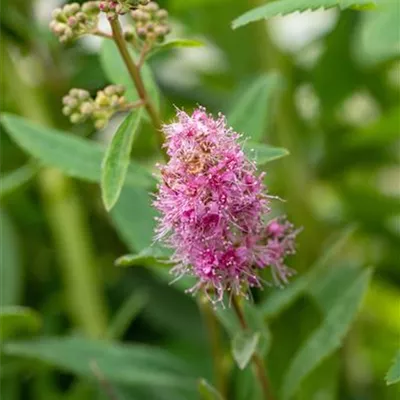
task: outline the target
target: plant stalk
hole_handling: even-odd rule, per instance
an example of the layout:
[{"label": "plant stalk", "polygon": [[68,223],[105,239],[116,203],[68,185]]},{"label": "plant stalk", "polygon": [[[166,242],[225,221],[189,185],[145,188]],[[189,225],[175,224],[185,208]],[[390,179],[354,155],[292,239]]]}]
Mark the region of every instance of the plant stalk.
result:
[{"label": "plant stalk", "polygon": [[[252,361],[255,371],[256,375],[262,390],[264,400],[275,400],[271,392],[270,385],[268,378],[267,371],[265,364],[262,357],[256,352],[252,355]],[[241,328],[246,332],[249,328],[242,310],[238,300],[236,296],[232,296],[232,302],[233,308],[238,318]]]},{"label": "plant stalk", "polygon": [[214,374],[216,381],[216,386],[220,394],[224,397],[226,390],[225,375],[223,359],[223,354],[220,341],[219,326],[215,315],[211,307],[208,299],[204,296],[200,296],[198,300],[199,308],[202,314],[208,334],[211,347],[213,362]]},{"label": "plant stalk", "polygon": [[113,18],[108,20],[112,29],[114,40],[135,86],[138,94],[143,103],[156,131],[160,148],[161,150],[164,140],[161,130],[161,120],[156,109],[150,99],[147,92],[141,76],[139,67],[134,62],[129,52],[126,41],[125,41],[120,23],[117,18]]}]

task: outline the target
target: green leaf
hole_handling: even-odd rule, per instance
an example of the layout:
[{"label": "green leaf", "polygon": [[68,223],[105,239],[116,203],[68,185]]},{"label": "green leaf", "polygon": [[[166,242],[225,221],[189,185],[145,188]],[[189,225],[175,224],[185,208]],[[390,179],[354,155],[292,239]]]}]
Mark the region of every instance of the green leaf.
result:
[{"label": "green leaf", "polygon": [[357,34],[354,43],[356,44],[355,49],[355,54],[359,62],[369,66],[384,62],[400,56],[400,37],[399,33],[400,19],[400,3],[395,0],[380,0],[378,11],[374,12],[365,13],[359,25]]},{"label": "green leaf", "polygon": [[102,166],[102,175],[101,184],[103,202],[108,212],[115,204],[119,197],[125,180],[129,165],[130,159],[130,154],[135,134],[138,128],[142,114],[142,109],[138,109],[131,112],[122,123],[113,137],[111,142],[105,154]]},{"label": "green leaf", "polygon": [[263,315],[268,318],[272,318],[286,309],[298,299],[302,295],[306,292],[307,288],[315,282],[317,284],[319,277],[324,276],[328,268],[333,260],[342,249],[355,229],[351,227],[346,229],[339,234],[337,239],[324,250],[318,260],[311,267],[309,271],[293,281],[286,287],[282,289],[277,289],[268,296],[265,301],[260,304],[259,308]]},{"label": "green leaf", "polygon": [[260,166],[270,162],[281,158],[289,155],[289,151],[283,148],[274,147],[266,145],[260,143],[250,142],[245,142],[243,146],[244,151],[250,159],[254,159],[258,166]]},{"label": "green leaf", "polygon": [[[260,336],[258,342],[258,351],[264,355],[268,353],[271,343],[271,334],[267,325],[259,309],[253,304],[247,301],[243,303],[243,311],[245,318],[250,330],[253,332],[258,332]],[[216,316],[227,332],[232,341],[241,328],[237,316],[231,306],[224,309],[220,307],[215,310]]]},{"label": "green leaf", "polygon": [[248,364],[256,351],[260,336],[259,332],[255,333],[246,331],[241,331],[236,334],[232,340],[231,344],[232,352],[233,357],[241,370],[243,370]]},{"label": "green leaf", "polygon": [[196,40],[188,39],[175,39],[168,41],[159,45],[156,45],[149,54],[148,57],[149,58],[163,51],[178,48],[196,47],[200,47],[204,46],[204,43],[200,41]]},{"label": "green leaf", "polygon": [[0,209],[1,242],[1,250],[0,257],[1,259],[0,266],[1,288],[0,293],[0,306],[6,306],[18,304],[20,297],[22,280],[20,250],[18,243],[17,235],[14,229],[12,222],[4,211]]},{"label": "green leaf", "polygon": [[396,356],[391,367],[387,373],[386,377],[385,378],[387,384],[389,385],[394,384],[400,382],[400,351],[399,351]]},{"label": "green leaf", "polygon": [[370,0],[282,0],[278,1],[274,1],[255,8],[241,15],[232,22],[232,28],[235,29],[246,25],[253,22],[281,15],[282,16],[296,12],[303,12],[309,10],[316,10],[321,8],[326,9],[335,7],[339,7],[341,10],[349,8],[358,8],[366,6],[374,5],[376,1]]},{"label": "green leaf", "polygon": [[122,190],[121,195],[116,205],[112,210],[110,214],[114,224],[122,239],[123,239],[131,252],[138,252],[151,246],[154,240],[154,233],[156,212],[151,203],[151,195],[141,188],[137,188],[129,186],[125,186]]},{"label": "green leaf", "polygon": [[[110,81],[115,84],[122,84],[126,89],[126,98],[132,102],[139,99],[137,92],[131,77],[124,63],[114,42],[106,39],[102,43],[100,55],[101,64],[105,73]],[[159,107],[159,94],[157,86],[155,83],[152,72],[146,63],[141,67],[141,75],[146,89],[154,103]],[[130,54],[133,60],[137,59],[135,52],[130,48]]]},{"label": "green leaf", "polygon": [[221,394],[210,384],[204,379],[200,379],[198,384],[198,388],[201,400],[223,400],[223,398]]},{"label": "green leaf", "polygon": [[126,330],[132,322],[139,314],[144,308],[148,302],[149,298],[148,294],[143,290],[139,290],[133,292],[126,300],[116,314],[111,322],[107,332],[107,337],[116,340],[122,338]]},{"label": "green leaf", "polygon": [[41,318],[37,312],[29,308],[17,306],[7,306],[0,309],[0,340],[3,340],[22,335],[38,333],[42,325]]},{"label": "green leaf", "polygon": [[294,394],[305,377],[312,371],[327,357],[340,347],[343,339],[350,327],[351,323],[360,307],[365,293],[367,289],[372,273],[372,269],[367,269],[362,273],[348,289],[341,293],[337,300],[325,317],[320,326],[314,331],[306,342],[297,352],[294,356],[285,374],[282,387],[282,394],[284,399],[288,399]]},{"label": "green leaf", "polygon": [[256,78],[249,86],[246,86],[246,90],[238,96],[238,100],[232,105],[228,114],[227,119],[230,125],[239,133],[243,133],[253,141],[257,142],[266,137],[267,129],[271,124],[272,112],[272,101],[278,89],[282,87],[283,83],[282,77],[276,73],[269,73]]},{"label": "green leaf", "polygon": [[[45,165],[54,167],[59,169],[65,174],[69,176],[93,182],[100,182],[101,176],[101,165],[105,151],[103,147],[96,142],[74,136],[65,132],[49,128],[42,127],[33,123],[26,119],[9,114],[3,114],[1,120],[11,137],[22,149]],[[153,186],[154,180],[150,173],[143,167],[131,161],[129,165],[126,182],[130,185],[145,187],[147,188]]]},{"label": "green leaf", "polygon": [[4,343],[3,352],[8,355],[23,357],[41,361],[77,375],[90,378],[94,378],[94,366],[101,371],[105,378],[111,382],[129,385],[148,385],[169,388],[188,388],[196,383],[187,364],[167,352],[157,348],[141,345],[121,345],[98,341],[92,341],[82,338],[70,337],[68,338],[45,338],[29,341],[19,341]]},{"label": "green leaf", "polygon": [[13,171],[3,174],[0,178],[0,198],[9,195],[18,190],[24,186],[35,177],[39,169],[38,165],[28,164]]},{"label": "green leaf", "polygon": [[139,266],[147,266],[145,265],[153,266],[157,265],[166,266],[169,264],[169,259],[172,253],[170,250],[169,250],[156,245],[143,249],[140,253],[136,254],[131,254],[120,257],[115,261],[115,265],[122,267]]}]

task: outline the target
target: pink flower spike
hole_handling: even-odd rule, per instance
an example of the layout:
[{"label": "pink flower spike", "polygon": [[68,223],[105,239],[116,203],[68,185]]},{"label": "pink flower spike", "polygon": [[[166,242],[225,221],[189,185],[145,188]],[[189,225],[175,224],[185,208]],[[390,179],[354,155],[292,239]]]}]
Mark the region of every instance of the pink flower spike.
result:
[{"label": "pink flower spike", "polygon": [[191,275],[197,278],[198,282],[190,292],[202,289],[216,301],[221,301],[224,293],[246,296],[250,287],[262,287],[259,271],[269,267],[276,283],[286,282],[292,271],[284,265],[284,257],[295,252],[295,238],[298,231],[294,231],[292,225],[284,219],[276,219],[266,222],[270,211],[270,198],[263,183],[263,174],[257,174],[255,163],[246,158],[239,141],[241,136],[226,125],[225,117],[221,114],[215,120],[203,107],[199,107],[190,116],[182,111],[177,111],[177,120],[163,127],[166,138],[165,146],[170,159],[166,166],[158,166],[162,177],[154,205],[161,214],[155,238],[176,251],[172,260],[176,265],[171,272],[178,276]]}]

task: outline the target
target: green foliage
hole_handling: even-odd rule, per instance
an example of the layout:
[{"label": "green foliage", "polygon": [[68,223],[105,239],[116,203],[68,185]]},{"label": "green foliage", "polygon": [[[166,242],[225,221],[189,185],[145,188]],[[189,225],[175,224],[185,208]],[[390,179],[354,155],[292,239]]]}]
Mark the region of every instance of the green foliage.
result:
[{"label": "green foliage", "polygon": [[380,0],[379,7],[376,12],[365,13],[358,32],[358,44],[355,50],[360,62],[370,66],[392,59],[400,57],[400,37],[398,28],[400,24],[400,3],[395,0]]},{"label": "green foliage", "polygon": [[[269,73],[261,76],[253,81],[238,97],[237,101],[231,105],[227,118],[228,122],[237,132],[242,133],[251,140],[255,142],[263,141],[267,136],[267,131],[271,124],[273,105],[273,100],[277,91],[283,86],[282,77],[275,73]],[[268,112],[264,112],[267,108]]]},{"label": "green foliage", "polygon": [[[23,118],[12,115],[2,115],[2,123],[5,127],[12,138],[22,149],[45,165],[54,167],[59,169],[66,175],[93,182],[100,182],[101,176],[101,164],[105,152],[102,146],[92,141],[73,136],[65,132],[50,128],[41,127]],[[152,185],[153,181],[151,174],[139,165],[131,162],[128,168],[127,177],[127,184],[137,186],[148,187]]]},{"label": "green foliage", "polygon": [[149,300],[148,295],[145,291],[139,291],[134,291],[124,302],[113,318],[107,331],[107,337],[116,340],[121,339],[129,326],[144,308],[147,304]]},{"label": "green foliage", "polygon": [[103,201],[108,212],[114,206],[118,199],[122,189],[128,171],[130,160],[130,154],[135,134],[139,127],[140,121],[142,114],[142,110],[140,109],[131,112],[122,123],[114,135],[110,144],[105,154],[102,164],[102,175],[101,184]]},{"label": "green foliage", "polygon": [[124,267],[133,266],[154,265],[158,265],[167,267],[169,263],[169,259],[171,255],[171,251],[155,245],[144,249],[137,254],[131,254],[119,257],[115,263],[117,266]]},{"label": "green foliage", "polygon": [[204,379],[200,379],[198,386],[199,391],[201,400],[223,400],[223,398],[221,394],[211,385]]},{"label": "green foliage", "polygon": [[155,221],[156,212],[151,205],[151,198],[148,192],[138,187],[125,186],[122,191],[120,198],[116,205],[111,212],[111,218],[117,230],[128,247],[132,251],[140,251],[148,247],[152,244],[154,235]]},{"label": "green foliage", "polygon": [[296,391],[302,380],[326,357],[339,348],[345,335],[349,329],[351,323],[360,307],[363,298],[368,287],[372,273],[371,269],[367,269],[341,295],[330,308],[321,324],[302,346],[294,356],[292,361],[285,375],[282,387],[282,395],[284,399],[290,398]]},{"label": "green foliage", "polygon": [[272,318],[283,311],[296,301],[299,297],[312,287],[317,288],[314,290],[319,290],[320,279],[329,271],[328,269],[332,264],[334,258],[338,256],[354,231],[354,228],[348,228],[340,233],[337,238],[326,248],[325,248],[320,257],[309,270],[306,274],[304,274],[293,281],[286,287],[282,289],[277,289],[269,295],[263,303],[261,303],[259,307],[264,316],[268,318]]},{"label": "green foliage", "polygon": [[0,297],[0,303],[1,307],[15,305],[19,303],[20,299],[22,280],[21,262],[20,249],[17,236],[12,222],[6,213],[0,209],[1,235],[1,251],[0,274],[2,285]]},{"label": "green foliage", "polygon": [[174,39],[165,42],[154,47],[154,48],[150,53],[148,56],[149,58],[161,52],[173,49],[180,48],[202,47],[205,44],[200,41],[196,40],[184,39]]},{"label": "green foliage", "polygon": [[274,147],[266,145],[260,143],[250,142],[245,142],[243,146],[244,151],[245,151],[250,159],[254,159],[258,166],[262,166],[270,162],[281,158],[290,154],[286,149],[282,148]]},{"label": "green foliage", "polygon": [[0,177],[0,198],[11,194],[21,188],[22,188],[34,178],[40,168],[32,164],[27,164],[15,170],[5,174]]},{"label": "green foliage", "polygon": [[[243,149],[261,170],[267,169],[266,181],[270,192],[286,201],[271,201],[272,216],[285,214],[299,228],[297,252],[287,262],[297,273],[281,290],[265,284],[263,290],[253,289],[241,303],[249,329],[244,333],[226,295],[225,306],[215,309],[218,322],[210,336],[198,309],[195,296],[184,292],[196,284],[196,278],[185,276],[173,283],[171,252],[154,243],[155,216],[152,201],[157,179],[151,175],[160,155],[155,134],[144,109],[139,134],[131,136],[132,131],[114,135],[111,171],[107,194],[107,206],[114,206],[108,215],[101,203],[102,164],[107,150],[99,142],[105,137],[112,137],[111,124],[89,139],[77,136],[89,134],[86,126],[66,128],[67,120],[60,115],[61,99],[73,86],[89,90],[92,95],[110,83],[127,85],[127,102],[136,101],[139,96],[112,40],[103,40],[99,57],[90,41],[61,46],[48,33],[47,21],[37,18],[36,2],[5,0],[1,1],[2,66],[0,75],[2,130],[0,135],[1,259],[0,265],[1,291],[0,330],[6,340],[1,341],[1,399],[109,400],[108,386],[118,400],[195,400],[199,399],[262,400],[261,388],[250,363],[242,371],[232,357],[230,342],[235,341],[235,354],[244,366],[255,350],[264,358],[275,399],[294,398],[298,400],[349,398],[391,400],[400,396],[398,341],[400,330],[397,306],[400,300],[398,200],[399,54],[399,2],[395,0],[370,1],[336,0],[278,0],[251,4],[242,0],[171,0],[162,2],[174,18],[171,37],[204,38],[205,47],[195,40],[175,39],[155,45],[144,66],[143,79],[163,123],[173,120],[175,106],[189,111],[202,104],[215,115],[223,111],[232,127],[243,135]],[[268,20],[276,15],[334,7],[348,11],[329,13],[333,23],[319,28],[326,15],[310,14],[306,36],[289,17],[284,23],[291,41],[305,45],[287,52],[279,21]],[[221,374],[212,360],[218,342]],[[249,26],[232,32],[230,22],[240,15],[233,26]],[[364,266],[373,265],[377,272],[372,278]],[[361,300],[371,279],[364,306],[360,309]],[[49,338],[29,339],[40,331]],[[323,246],[336,231],[339,237]],[[130,47],[136,63],[139,55]],[[343,228],[356,225],[357,231]],[[114,268],[115,264],[134,268]],[[198,47],[189,52],[183,47]],[[268,268],[262,276],[268,280]]]},{"label": "green foliage", "polygon": [[[126,67],[121,58],[118,50],[116,46],[112,41],[105,39],[103,41],[100,53],[100,59],[102,67],[109,80],[114,84],[122,84],[126,89],[126,98],[130,101],[135,101],[139,99],[139,97]],[[142,69],[142,77],[146,88],[152,100],[159,106],[159,92],[154,80],[152,72],[148,66],[145,63]],[[133,50],[130,50],[131,57],[136,61],[137,57]]]},{"label": "green foliage", "polygon": [[353,7],[357,8],[372,5],[376,3],[371,0],[280,0],[271,2],[251,10],[242,15],[234,20],[232,24],[233,29],[236,29],[240,27],[259,20],[269,18],[280,15],[285,15],[296,12],[303,12],[309,10],[325,9],[337,7],[343,10],[349,8]]},{"label": "green foliage", "polygon": [[242,370],[248,365],[257,349],[258,343],[261,335],[257,332],[257,333],[242,331],[236,334],[233,338],[231,344],[233,357],[235,360],[239,368]]},{"label": "green foliage", "polygon": [[111,382],[129,385],[151,385],[169,388],[190,388],[195,384],[189,368],[183,361],[160,349],[139,345],[122,345],[92,341],[80,338],[44,338],[35,340],[7,342],[2,349],[5,354],[41,361],[78,375],[93,378],[97,369]]},{"label": "green foliage", "polygon": [[385,378],[388,385],[394,384],[400,382],[400,351],[399,351],[393,361],[393,363],[387,374]]},{"label": "green foliage", "polygon": [[31,309],[25,307],[15,306],[8,306],[0,308],[0,340],[3,341],[10,338],[14,338],[19,336],[37,333],[40,329],[42,325],[41,319],[38,313]]}]

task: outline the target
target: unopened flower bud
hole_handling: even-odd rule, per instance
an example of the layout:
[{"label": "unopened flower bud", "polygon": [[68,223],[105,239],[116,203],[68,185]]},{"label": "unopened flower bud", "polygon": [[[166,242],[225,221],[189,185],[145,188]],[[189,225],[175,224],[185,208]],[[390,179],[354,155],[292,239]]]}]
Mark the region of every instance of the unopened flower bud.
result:
[{"label": "unopened flower bud", "polygon": [[82,115],[78,113],[75,113],[70,116],[70,120],[73,124],[77,124],[83,121],[83,117]]},{"label": "unopened flower bud", "polygon": [[107,119],[99,119],[95,121],[95,128],[99,130],[104,128],[107,124],[108,123]]},{"label": "unopened flower bud", "polygon": [[158,10],[159,10],[159,5],[155,2],[152,1],[150,2],[145,6],[145,10],[149,11],[149,12],[153,13]]},{"label": "unopened flower bud", "polygon": [[80,108],[80,112],[84,115],[87,115],[85,116],[92,114],[93,110],[94,112],[94,107],[92,103],[88,102],[86,102],[82,104]]}]

